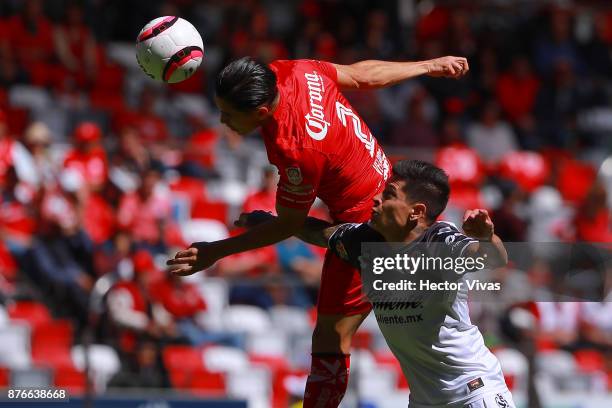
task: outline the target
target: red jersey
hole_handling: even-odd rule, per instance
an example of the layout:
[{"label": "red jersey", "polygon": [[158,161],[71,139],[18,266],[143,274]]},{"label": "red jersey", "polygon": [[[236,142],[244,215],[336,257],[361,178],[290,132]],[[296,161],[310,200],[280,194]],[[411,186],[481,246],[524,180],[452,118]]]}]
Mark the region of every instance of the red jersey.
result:
[{"label": "red jersey", "polygon": [[309,209],[317,195],[329,207],[331,216],[338,221],[352,221],[353,217],[372,206],[372,198],[383,188],[390,171],[390,165],[383,151],[365,124],[341,93],[337,85],[337,74],[334,65],[325,62],[310,60],[277,60],[269,66],[277,74],[277,83],[280,99],[272,118],[262,128],[269,161],[279,169],[280,177],[276,199],[281,206],[299,209]]}]

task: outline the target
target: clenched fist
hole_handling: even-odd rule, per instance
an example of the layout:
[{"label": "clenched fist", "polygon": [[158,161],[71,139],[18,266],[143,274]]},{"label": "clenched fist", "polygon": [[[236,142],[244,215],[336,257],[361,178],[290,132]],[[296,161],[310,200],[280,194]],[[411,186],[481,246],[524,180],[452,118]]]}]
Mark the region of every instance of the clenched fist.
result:
[{"label": "clenched fist", "polygon": [[436,77],[459,78],[465,75],[469,70],[469,66],[466,58],[462,57],[446,56],[427,61],[427,69],[428,71],[427,75]]},{"label": "clenched fist", "polygon": [[494,232],[494,225],[488,214],[487,210],[481,209],[475,209],[471,210],[467,210],[464,216],[462,228],[469,237],[475,238],[481,241],[489,241],[492,239]]}]

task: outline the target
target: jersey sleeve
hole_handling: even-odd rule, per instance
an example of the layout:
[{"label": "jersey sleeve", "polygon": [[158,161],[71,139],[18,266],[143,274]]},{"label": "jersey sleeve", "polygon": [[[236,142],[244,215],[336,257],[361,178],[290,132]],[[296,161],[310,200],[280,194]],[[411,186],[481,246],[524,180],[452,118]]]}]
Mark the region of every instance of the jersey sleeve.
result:
[{"label": "jersey sleeve", "polygon": [[315,60],[299,60],[298,63],[308,64],[310,65],[321,74],[331,80],[336,84],[338,80],[337,70],[333,64],[325,61]]},{"label": "jersey sleeve", "polygon": [[431,235],[427,239],[429,243],[434,244],[435,250],[439,256],[462,257],[466,249],[470,244],[479,242],[475,239],[467,236],[458,229],[453,223],[445,222],[439,222],[436,228],[431,231]]},{"label": "jersey sleeve", "polygon": [[280,179],[278,185],[276,199],[276,203],[280,206],[297,209],[309,209],[316,198],[319,185],[327,164],[327,159],[325,155],[320,152],[310,149],[302,149],[297,156],[298,157],[279,159],[276,164],[279,170]]},{"label": "jersey sleeve", "polygon": [[385,240],[367,224],[363,223],[346,223],[339,226],[329,239],[328,244],[329,249],[337,256],[355,267],[360,267],[361,244],[365,242],[380,242]]}]

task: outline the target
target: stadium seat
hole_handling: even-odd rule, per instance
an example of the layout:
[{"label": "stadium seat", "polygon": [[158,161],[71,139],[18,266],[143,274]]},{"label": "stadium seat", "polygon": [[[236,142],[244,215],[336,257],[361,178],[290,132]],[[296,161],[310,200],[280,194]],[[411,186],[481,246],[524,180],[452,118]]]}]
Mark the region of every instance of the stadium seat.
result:
[{"label": "stadium seat", "polygon": [[18,301],[8,306],[8,313],[12,321],[25,321],[29,326],[34,327],[51,322],[51,317],[46,306],[40,303],[31,301]]},{"label": "stadium seat", "polygon": [[201,396],[218,396],[226,394],[226,384],[225,375],[221,373],[210,372],[205,370],[196,370],[191,373],[187,388],[194,394]]},{"label": "stadium seat", "polygon": [[[93,382],[94,388],[97,393],[102,393],[106,390],[106,386],[108,382],[114,375],[120,371],[121,365],[117,352],[111,347],[107,345],[97,344],[92,344],[88,346],[88,352],[90,371],[90,377]],[[75,345],[71,350],[71,357],[75,368],[80,371],[85,371],[85,349],[83,345]]]},{"label": "stadium seat", "polygon": [[0,388],[4,388],[9,386],[10,382],[10,372],[8,368],[4,367],[0,367]]},{"label": "stadium seat", "polygon": [[258,333],[264,333],[271,329],[272,323],[268,314],[263,310],[255,306],[243,305],[231,305],[223,313],[223,320],[225,324],[225,330],[233,332]]},{"label": "stadium seat", "polygon": [[180,177],[176,180],[171,182],[169,186],[173,196],[186,196],[191,204],[195,202],[206,197],[205,182],[200,179],[192,177]]},{"label": "stadium seat", "polygon": [[0,329],[0,365],[14,369],[25,369],[31,367],[30,340],[30,328],[24,325],[18,325],[14,324]]},{"label": "stadium seat", "polygon": [[574,354],[575,360],[577,364],[579,370],[584,373],[592,373],[601,371],[605,371],[605,359],[604,355],[600,352],[595,350],[577,350]]},{"label": "stadium seat", "polygon": [[192,206],[191,213],[192,218],[207,219],[211,219],[219,221],[226,225],[227,225],[228,221],[227,217],[228,215],[228,206],[225,202],[215,201],[217,202],[210,201],[203,198],[195,201]]},{"label": "stadium seat", "polygon": [[6,311],[6,310],[1,304],[0,306],[0,329],[8,326],[10,321],[8,314]]},{"label": "stadium seat", "polygon": [[358,376],[360,396],[373,400],[384,399],[386,395],[395,391],[397,382],[396,373],[390,370],[372,369],[370,370],[360,370]]},{"label": "stadium seat", "polygon": [[199,282],[199,290],[207,305],[207,311],[198,316],[198,322],[202,324],[208,331],[222,331],[224,326],[222,315],[223,310],[228,306],[228,296],[229,290],[227,281],[225,279],[205,277],[202,281]]},{"label": "stadium seat", "polygon": [[171,384],[176,388],[188,388],[191,373],[199,371],[206,371],[203,362],[203,355],[201,349],[188,346],[180,346],[166,346],[162,352],[162,357],[164,364],[169,374]]},{"label": "stadium seat", "polygon": [[528,363],[527,358],[522,353],[517,350],[509,348],[494,349],[493,351],[498,359],[505,377],[507,385],[511,391],[516,390],[526,390],[527,383]]},{"label": "stadium seat", "polygon": [[29,110],[43,110],[49,108],[52,104],[51,96],[42,88],[26,85],[15,85],[10,88],[9,95],[9,103],[16,108],[23,108]]},{"label": "stadium seat", "polygon": [[287,333],[281,330],[282,326],[277,326],[276,328],[260,333],[252,333],[248,335],[246,347],[249,354],[264,356],[280,357],[286,355],[288,352],[289,346]]},{"label": "stadium seat", "polygon": [[125,102],[123,96],[114,92],[110,92],[103,90],[93,90],[90,94],[90,104],[92,108],[100,110],[107,112],[112,115],[117,115],[125,111],[126,107]]},{"label": "stadium seat", "polygon": [[33,329],[32,338],[32,359],[35,364],[42,367],[63,368],[74,368],[70,350],[73,337],[73,330],[70,322],[66,320],[58,320],[39,325]]},{"label": "stadium seat", "polygon": [[84,372],[80,371],[73,367],[63,367],[56,367],[54,371],[54,385],[59,388],[66,389],[69,395],[81,395],[85,392],[87,384],[87,380]]},{"label": "stadium seat", "polygon": [[207,371],[214,372],[231,372],[247,370],[250,366],[248,356],[243,350],[231,347],[221,346],[212,346],[203,348],[203,355],[204,367]]},{"label": "stadium seat", "polygon": [[182,238],[185,242],[209,241],[213,241],[227,238],[229,234],[226,225],[218,220],[210,219],[194,219],[180,223],[180,231]]},{"label": "stadium seat", "polygon": [[247,399],[261,397],[268,399],[271,394],[272,385],[270,373],[267,369],[261,368],[250,368],[241,370],[229,372],[226,377],[227,385],[227,392],[229,396]]},{"label": "stadium seat", "polygon": [[292,334],[299,334],[310,333],[312,330],[311,322],[307,312],[303,308],[279,305],[271,308],[269,311],[272,322],[275,327],[282,327],[285,332]]}]

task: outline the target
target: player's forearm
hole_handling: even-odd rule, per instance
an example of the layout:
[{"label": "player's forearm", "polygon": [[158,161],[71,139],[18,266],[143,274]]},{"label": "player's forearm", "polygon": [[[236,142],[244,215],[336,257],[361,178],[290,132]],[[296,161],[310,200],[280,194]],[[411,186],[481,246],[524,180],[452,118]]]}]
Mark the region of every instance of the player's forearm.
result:
[{"label": "player's forearm", "polygon": [[300,231],[295,235],[301,240],[307,243],[318,246],[327,248],[329,239],[333,233],[338,227],[338,225],[334,225],[326,221],[312,217],[308,217]]},{"label": "player's forearm", "polygon": [[391,86],[406,80],[429,73],[429,61],[405,62],[395,62],[372,60],[365,60],[348,66],[353,71],[351,76],[355,79],[360,89],[376,89]]},{"label": "player's forearm", "polygon": [[486,259],[485,264],[487,268],[495,268],[505,266],[508,262],[508,255],[502,240],[497,235],[493,234],[491,241],[479,241],[478,244],[477,255]]},{"label": "player's forearm", "polygon": [[285,220],[278,217],[274,217],[267,221],[251,228],[241,235],[212,243],[210,249],[213,253],[218,254],[218,259],[238,253],[274,244],[290,237],[299,231],[303,223],[290,220]]}]

